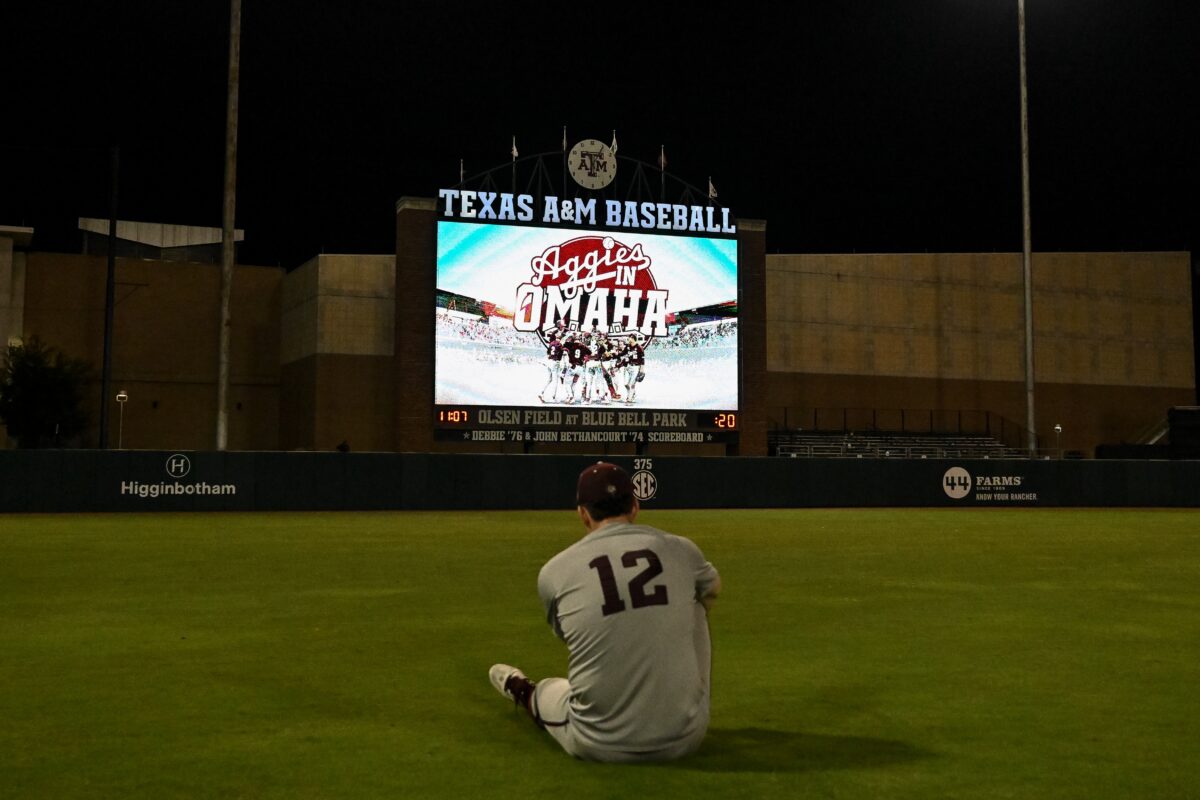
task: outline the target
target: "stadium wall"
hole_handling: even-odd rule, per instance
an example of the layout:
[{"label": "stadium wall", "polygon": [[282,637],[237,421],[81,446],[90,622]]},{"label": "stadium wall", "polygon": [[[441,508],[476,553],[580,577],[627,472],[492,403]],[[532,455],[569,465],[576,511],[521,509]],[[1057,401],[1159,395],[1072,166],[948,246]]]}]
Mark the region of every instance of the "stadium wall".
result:
[{"label": "stadium wall", "polygon": [[[134,258],[117,258],[113,345],[112,390],[127,390],[122,437],[124,447],[205,448],[214,441],[220,282],[220,265]],[[250,450],[278,448],[280,411],[279,322],[282,269],[237,265],[233,284],[229,434],[229,448]],[[92,425],[79,443],[88,447],[98,444],[106,269],[105,257],[30,251],[25,262],[23,336],[39,336],[44,342],[91,364],[94,379],[86,389],[86,410]],[[112,396],[103,399],[110,404],[110,446],[117,445],[120,410]]]},{"label": "stadium wall", "polygon": [[32,238],[33,229],[0,225],[0,345],[6,344],[13,337],[21,337],[23,333],[23,317],[25,294],[26,250]]},{"label": "stadium wall", "polygon": [[[765,224],[740,219],[743,432],[735,455],[763,455],[767,427],[804,427],[814,409],[978,409],[1024,424],[1020,266],[1019,254],[765,255]],[[524,453],[522,443],[434,442],[431,419],[433,352],[428,310],[433,306],[436,214],[432,200],[404,198],[396,206],[396,256],[320,255],[286,275],[278,268],[238,266],[234,282],[230,449],[331,450],[343,441],[356,451]],[[1100,443],[1135,441],[1173,406],[1196,402],[1189,258],[1185,253],[1037,253],[1034,260],[1038,428],[1042,445],[1054,447],[1053,424],[1064,425],[1061,446],[1091,455]],[[129,392],[123,435],[125,447],[199,449],[211,445],[214,428],[219,269],[216,265],[118,257],[113,386]],[[0,295],[0,322],[91,362],[98,378],[86,391],[92,427],[75,445],[95,446],[98,436],[105,258],[15,250]],[[649,455],[726,455],[726,445],[653,445]],[[573,455],[593,446],[538,445],[536,453]],[[608,445],[605,455],[634,455],[634,445]],[[107,397],[114,424],[120,409]]]},{"label": "stadium wall", "polygon": [[[45,451],[0,451],[0,512],[378,510],[567,509],[572,507],[576,476],[595,457],[364,453],[191,452],[49,450]],[[649,498],[642,502],[645,508],[891,507],[1200,507],[1200,461],[882,460],[833,459],[617,457]]]},{"label": "stadium wall", "polygon": [[281,379],[280,449],[331,450],[343,443],[357,450],[391,450],[393,446],[393,371],[397,369],[394,349],[395,257],[384,255],[333,255],[321,254],[289,273],[283,281],[281,321]]},{"label": "stadium wall", "polygon": [[[1025,424],[1021,254],[987,254],[898,254],[772,255],[767,257],[768,402],[771,425],[795,427],[815,408],[918,409],[980,409]],[[1129,441],[1164,417],[1168,407],[1196,402],[1189,255],[1185,253],[1035,253],[1034,262],[1036,417],[1041,446],[1055,446],[1053,424],[1063,424],[1062,448],[1092,452],[1099,443]]]}]

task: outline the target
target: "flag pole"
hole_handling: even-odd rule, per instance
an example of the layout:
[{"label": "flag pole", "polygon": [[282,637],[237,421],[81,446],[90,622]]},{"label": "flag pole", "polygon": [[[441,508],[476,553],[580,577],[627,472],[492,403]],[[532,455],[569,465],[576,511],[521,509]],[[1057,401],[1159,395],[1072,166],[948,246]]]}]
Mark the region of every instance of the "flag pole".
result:
[{"label": "flag pole", "polygon": [[[610,148],[611,153],[614,160],[614,169],[616,165],[616,157],[618,149],[618,143],[615,128],[612,133],[612,142]],[[616,192],[616,183],[614,182],[611,187]]]},{"label": "flag pole", "polygon": [[518,153],[514,135],[512,138],[512,147],[511,151],[512,161],[511,174],[512,188],[512,192],[515,197],[516,193],[516,172],[515,163]]},{"label": "flag pole", "polygon": [[660,145],[660,156],[659,160],[660,172],[660,202],[665,202],[665,145]]}]

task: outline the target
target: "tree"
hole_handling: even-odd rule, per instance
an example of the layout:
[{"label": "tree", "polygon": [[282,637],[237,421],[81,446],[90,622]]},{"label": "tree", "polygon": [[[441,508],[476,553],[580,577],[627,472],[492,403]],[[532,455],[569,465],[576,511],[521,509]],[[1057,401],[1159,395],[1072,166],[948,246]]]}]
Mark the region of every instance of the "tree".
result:
[{"label": "tree", "polygon": [[72,441],[87,428],[88,418],[83,406],[84,389],[92,370],[87,361],[71,357],[33,336],[23,343],[8,345],[0,378],[0,419],[21,448],[51,447]]}]

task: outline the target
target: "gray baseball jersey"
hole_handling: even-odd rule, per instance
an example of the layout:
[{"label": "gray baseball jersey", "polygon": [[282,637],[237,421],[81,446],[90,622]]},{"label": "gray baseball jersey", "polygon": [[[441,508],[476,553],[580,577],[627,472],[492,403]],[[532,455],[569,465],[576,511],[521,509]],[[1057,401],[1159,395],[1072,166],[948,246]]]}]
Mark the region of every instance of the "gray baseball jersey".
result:
[{"label": "gray baseball jersey", "polygon": [[703,731],[708,722],[710,654],[706,616],[697,604],[718,579],[718,573],[692,541],[643,525],[614,523],[594,531],[550,560],[539,573],[538,586],[550,625],[569,648],[569,722],[576,737],[593,748],[631,753],[648,753],[664,750]]}]

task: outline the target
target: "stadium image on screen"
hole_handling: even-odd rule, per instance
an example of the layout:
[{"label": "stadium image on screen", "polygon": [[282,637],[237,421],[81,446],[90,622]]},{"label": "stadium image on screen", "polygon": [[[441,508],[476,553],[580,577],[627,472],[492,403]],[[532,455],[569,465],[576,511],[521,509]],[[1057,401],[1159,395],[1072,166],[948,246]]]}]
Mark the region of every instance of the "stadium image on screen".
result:
[{"label": "stadium image on screen", "polygon": [[738,407],[737,241],[732,239],[440,221],[437,234],[435,334],[435,404],[487,406],[621,406],[657,409],[736,411]]}]

